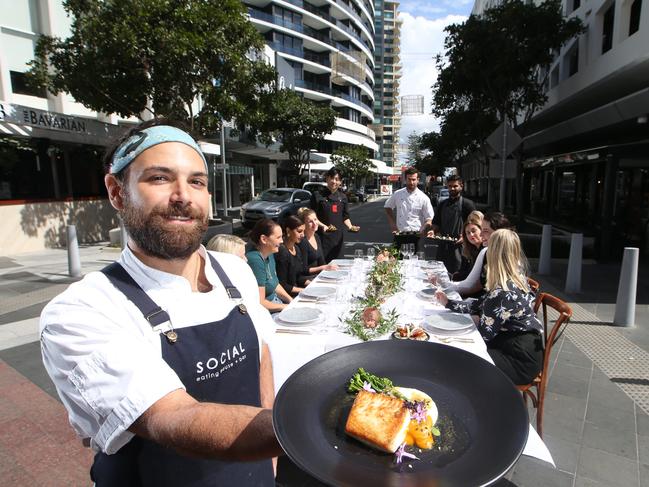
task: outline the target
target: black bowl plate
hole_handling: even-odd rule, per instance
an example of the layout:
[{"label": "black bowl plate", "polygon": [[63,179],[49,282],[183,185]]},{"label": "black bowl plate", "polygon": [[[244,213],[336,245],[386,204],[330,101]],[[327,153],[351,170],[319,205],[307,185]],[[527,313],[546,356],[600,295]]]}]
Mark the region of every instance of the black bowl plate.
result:
[{"label": "black bowl plate", "polygon": [[[433,343],[407,340],[382,340],[358,344],[338,349],[318,357],[297,370],[281,387],[274,404],[273,421],[276,435],[284,451],[301,469],[329,485],[342,486],[482,486],[495,482],[511,468],[522,452],[526,443],[529,429],[528,415],[520,394],[509,379],[498,369],[478,356],[456,348]],[[381,377],[389,377],[395,385],[420,389],[432,397],[439,410],[438,426],[442,434],[434,450],[415,452],[421,460],[406,460],[400,465],[394,464],[392,455],[374,450],[347,436],[343,429],[354,397],[346,392],[347,382],[360,366]]]}]

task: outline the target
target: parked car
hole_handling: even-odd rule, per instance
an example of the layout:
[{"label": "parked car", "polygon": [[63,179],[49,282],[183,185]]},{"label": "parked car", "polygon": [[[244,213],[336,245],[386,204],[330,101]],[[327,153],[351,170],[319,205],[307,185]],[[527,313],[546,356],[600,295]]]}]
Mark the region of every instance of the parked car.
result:
[{"label": "parked car", "polygon": [[444,200],[449,198],[449,194],[448,189],[444,186],[434,186],[431,190],[431,201],[432,205],[436,207]]},{"label": "parked car", "polygon": [[296,214],[298,209],[302,207],[310,207],[311,193],[306,190],[295,188],[278,188],[264,191],[259,197],[249,202],[242,205],[240,211],[242,223],[245,227],[252,227],[259,220],[263,218],[269,218],[281,224],[287,216]]}]

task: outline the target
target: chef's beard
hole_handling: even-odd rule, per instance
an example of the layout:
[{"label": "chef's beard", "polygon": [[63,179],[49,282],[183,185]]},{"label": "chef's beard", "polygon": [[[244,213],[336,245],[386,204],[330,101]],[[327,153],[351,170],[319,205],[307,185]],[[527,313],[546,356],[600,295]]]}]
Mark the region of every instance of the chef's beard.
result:
[{"label": "chef's beard", "polygon": [[[142,252],[149,256],[166,259],[187,259],[197,250],[207,229],[207,217],[201,210],[181,204],[174,204],[164,207],[157,206],[147,215],[143,215],[141,211],[132,204],[127,193],[123,200],[124,206],[121,215],[124,224],[130,237]],[[167,217],[179,216],[193,218],[193,224],[186,229],[187,225],[176,225],[167,222]]]}]

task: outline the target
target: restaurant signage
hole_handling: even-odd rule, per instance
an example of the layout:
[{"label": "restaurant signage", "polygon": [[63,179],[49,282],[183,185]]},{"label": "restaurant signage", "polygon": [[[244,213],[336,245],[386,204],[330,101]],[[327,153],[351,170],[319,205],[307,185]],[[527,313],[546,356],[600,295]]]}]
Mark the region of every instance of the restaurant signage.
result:
[{"label": "restaurant signage", "polygon": [[0,121],[28,125],[34,127],[77,133],[88,133],[87,120],[66,115],[14,104],[2,103],[0,106]]}]

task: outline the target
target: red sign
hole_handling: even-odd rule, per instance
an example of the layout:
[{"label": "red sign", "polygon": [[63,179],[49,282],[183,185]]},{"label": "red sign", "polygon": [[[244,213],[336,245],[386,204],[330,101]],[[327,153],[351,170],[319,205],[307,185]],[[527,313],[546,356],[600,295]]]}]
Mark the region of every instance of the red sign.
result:
[{"label": "red sign", "polygon": [[400,180],[400,176],[398,175],[389,175],[387,178],[388,181],[392,182],[396,182]]}]

